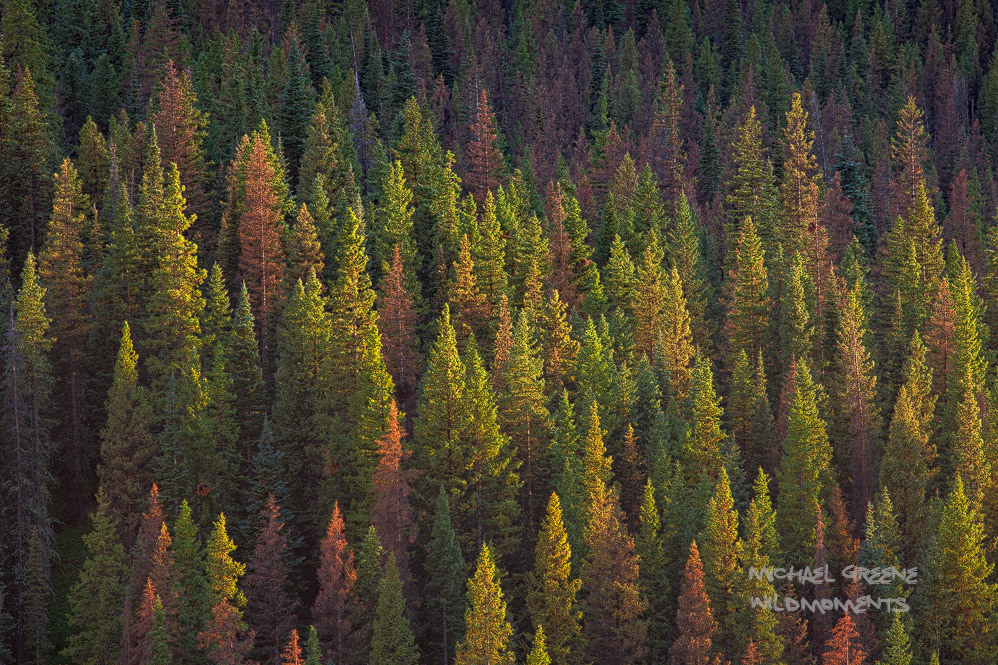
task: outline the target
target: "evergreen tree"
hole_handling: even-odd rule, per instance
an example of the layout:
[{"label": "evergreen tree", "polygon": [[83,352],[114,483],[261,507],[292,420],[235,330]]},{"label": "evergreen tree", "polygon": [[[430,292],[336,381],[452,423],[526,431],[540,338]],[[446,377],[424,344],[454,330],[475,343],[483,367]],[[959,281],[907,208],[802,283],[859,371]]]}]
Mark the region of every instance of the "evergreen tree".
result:
[{"label": "evergreen tree", "polygon": [[526,600],[528,612],[535,629],[535,637],[545,634],[542,626],[548,626],[546,644],[552,663],[567,665],[580,662],[582,654],[578,646],[582,640],[581,631],[582,614],[577,607],[576,598],[581,586],[581,581],[571,576],[571,550],[562,517],[561,503],[557,494],[552,493],[539,533],[535,554],[534,566],[528,581],[529,589]]},{"label": "evergreen tree", "polygon": [[[209,203],[205,191],[207,176],[203,144],[207,132],[208,116],[199,107],[190,71],[178,71],[173,61],[167,61],[156,99],[157,108],[153,121],[159,141],[163,168],[168,169],[170,164],[176,164],[180,173],[180,180],[186,197],[188,214],[204,214]],[[203,243],[215,240],[205,227],[200,229],[199,238]]]},{"label": "evergreen tree", "polygon": [[830,466],[832,453],[828,440],[825,424],[818,411],[817,390],[806,362],[800,360],[796,366],[794,391],[791,397],[788,417],[787,434],[782,444],[783,454],[778,474],[779,496],[778,513],[778,526],[784,551],[789,560],[803,560],[814,551],[814,526],[830,489]]},{"label": "evergreen tree", "polygon": [[661,522],[652,484],[650,478],[644,489],[640,513],[639,527],[635,540],[636,550],[639,560],[639,582],[642,594],[648,605],[648,624],[650,637],[649,656],[651,662],[657,662],[667,654],[667,636],[670,631],[671,621],[670,612],[671,586],[668,576],[667,561],[661,530]]},{"label": "evergreen tree", "polygon": [[876,665],[910,665],[913,657],[908,630],[899,613],[894,613],[890,625],[882,641],[881,656]]},{"label": "evergreen tree", "polygon": [[349,601],[358,575],[354,566],[354,555],[347,542],[344,533],[344,522],[337,503],[334,508],[325,537],[322,541],[318,573],[319,591],[311,610],[312,620],[328,653],[334,656],[334,662],[344,663],[351,626],[348,616]]},{"label": "evergreen tree", "polygon": [[769,323],[769,285],[763,258],[762,246],[751,217],[746,217],[742,223],[733,266],[729,273],[733,283],[726,324],[726,333],[731,349],[744,350],[752,359],[760,352],[767,352],[766,333]]},{"label": "evergreen tree", "polygon": [[467,605],[463,587],[466,573],[464,560],[450,520],[450,512],[446,490],[442,486],[438,496],[430,540],[427,547],[426,571],[427,575],[425,611],[428,638],[426,642],[428,655],[432,662],[450,663],[449,658],[464,629],[464,611]]},{"label": "evergreen tree", "polygon": [[738,137],[735,141],[733,159],[736,169],[727,185],[725,213],[727,218],[725,226],[727,266],[734,266],[737,249],[742,232],[742,224],[746,218],[753,218],[768,238],[774,232],[772,185],[767,179],[765,166],[766,156],[762,141],[762,127],[756,115],[756,106],[750,106],[744,121],[738,130]]},{"label": "evergreen tree", "polygon": [[[707,262],[704,257],[705,251],[702,246],[701,228],[684,193],[680,193],[678,207],[674,225],[667,237],[666,254],[673,267],[677,271],[689,311],[691,331],[695,343],[702,348],[709,348],[713,345],[712,334],[714,329],[711,319],[715,313],[715,308],[711,303],[714,294],[709,279]],[[675,292],[674,281],[671,289]]]},{"label": "evergreen tree", "polygon": [[283,49],[286,55],[286,75],[285,84],[280,98],[277,119],[284,154],[287,160],[292,186],[298,183],[299,166],[306,143],[306,138],[314,103],[314,94],[304,47],[300,41],[297,26],[293,26],[285,33]]},{"label": "evergreen tree", "polygon": [[807,128],[808,114],[802,107],[801,95],[794,92],[790,109],[786,115],[786,127],[784,137],[783,177],[780,187],[782,210],[782,218],[780,226],[780,236],[786,255],[792,257],[797,250],[803,255],[812,256],[810,239],[819,233],[818,220],[818,197],[819,193],[817,163],[813,153],[814,133]]},{"label": "evergreen tree", "polygon": [[387,432],[379,442],[379,463],[372,480],[375,497],[372,513],[372,522],[385,549],[395,560],[401,576],[406,583],[410,582],[407,550],[415,538],[415,527],[409,502],[410,485],[412,473],[401,466],[411,453],[403,447],[404,429],[399,421],[404,415],[400,415],[393,399],[390,406]]},{"label": "evergreen tree", "polygon": [[384,574],[380,583],[375,617],[373,626],[370,661],[371,665],[414,665],[420,661],[413,635],[405,614],[405,603],[402,594],[398,568],[393,554],[389,553]]},{"label": "evergreen tree", "polygon": [[864,648],[851,613],[846,611],[836,623],[831,635],[825,646],[825,650],[823,654],[823,663],[830,665],[851,665],[865,662],[867,654]]},{"label": "evergreen tree", "polygon": [[120,543],[127,544],[133,542],[138,525],[138,509],[152,480],[148,466],[155,453],[155,441],[150,431],[152,414],[144,390],[138,384],[138,357],[133,348],[129,325],[125,323],[122,330],[121,343],[115,365],[113,382],[106,401],[107,423],[101,432],[100,461],[97,468],[101,494],[106,502],[109,515],[116,521]]},{"label": "evergreen tree", "polygon": [[708,505],[704,528],[699,537],[704,573],[704,582],[714,617],[720,629],[714,638],[715,646],[724,653],[734,654],[734,633],[737,623],[734,593],[744,573],[740,570],[741,544],[738,540],[738,514],[735,509],[727,474],[722,468],[715,493]]},{"label": "evergreen tree", "polygon": [[468,608],[465,614],[466,633],[456,649],[455,665],[469,665],[483,663],[494,665],[512,665],[515,661],[510,642],[513,631],[508,619],[506,603],[503,597],[499,576],[489,546],[484,544],[479,555],[476,571],[468,581]]},{"label": "evergreen tree", "polygon": [[292,285],[297,280],[306,280],[310,271],[314,270],[317,275],[322,275],[325,267],[325,258],[319,238],[319,234],[314,219],[305,203],[299,207],[295,221],[288,236],[286,254],[288,269],[285,281],[286,285]]},{"label": "evergreen tree", "polygon": [[713,376],[710,366],[710,360],[698,352],[694,358],[688,414],[689,430],[682,442],[681,456],[686,467],[697,472],[705,471],[710,478],[718,478],[725,465],[724,442],[725,435],[721,429],[720,422],[723,412],[714,387]]},{"label": "evergreen tree", "polygon": [[499,184],[499,179],[504,168],[502,155],[497,144],[498,139],[495,118],[486,92],[483,87],[474,104],[474,118],[469,127],[470,137],[467,146],[467,168],[466,184],[476,201],[484,201],[486,193],[495,189]]},{"label": "evergreen tree", "polygon": [[120,542],[114,518],[107,503],[99,496],[99,504],[91,519],[94,528],[83,538],[89,554],[70,595],[69,625],[76,631],[63,653],[74,661],[87,665],[96,665],[118,659],[120,652],[121,614],[124,603],[126,567],[124,550]]},{"label": "evergreen tree", "polygon": [[714,651],[713,641],[717,628],[717,624],[713,617],[709,599],[704,586],[704,574],[695,539],[691,544],[689,555],[685,567],[684,581],[678,602],[677,625],[679,636],[670,649],[670,660],[685,665],[707,665]]},{"label": "evergreen tree", "polygon": [[545,634],[542,626],[538,626],[534,636],[533,644],[527,658],[527,665],[551,665],[551,660],[546,645]]}]

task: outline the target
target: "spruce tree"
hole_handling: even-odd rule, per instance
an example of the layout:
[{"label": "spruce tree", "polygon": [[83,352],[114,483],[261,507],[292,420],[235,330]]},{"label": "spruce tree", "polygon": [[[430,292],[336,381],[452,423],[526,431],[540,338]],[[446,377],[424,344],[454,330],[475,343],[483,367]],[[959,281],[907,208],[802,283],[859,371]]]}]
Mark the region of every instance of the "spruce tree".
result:
[{"label": "spruce tree", "polygon": [[89,555],[70,594],[69,626],[75,631],[63,653],[66,657],[84,665],[94,665],[118,659],[120,652],[121,615],[124,604],[126,568],[124,549],[120,543],[114,518],[107,503],[99,496],[98,508],[90,518],[94,528],[83,538]]},{"label": "spruce tree", "polygon": [[465,615],[466,631],[456,650],[455,665],[472,665],[483,663],[494,665],[511,665],[516,661],[510,643],[513,633],[508,617],[499,577],[489,546],[485,543],[480,552],[475,573],[468,581],[467,589],[468,605]]},{"label": "spruce tree", "polygon": [[450,663],[449,658],[464,630],[464,613],[466,606],[464,587],[466,573],[460,547],[451,523],[448,499],[445,489],[441,486],[437,501],[430,541],[427,545],[425,601],[424,605],[427,629],[426,654],[432,662]]},{"label": "spruce tree", "polygon": [[319,568],[317,574],[320,589],[311,609],[311,616],[325,650],[334,657],[334,662],[344,662],[351,628],[348,613],[350,599],[357,576],[354,564],[354,554],[346,540],[344,532],[344,522],[337,503],[334,508],[326,534],[321,544]]},{"label": "spruce tree", "polygon": [[280,508],[271,494],[266,505],[257,519],[265,523],[259,534],[253,553],[248,562],[244,585],[246,600],[246,619],[256,632],[253,655],[262,663],[277,664],[284,635],[293,627],[299,603],[291,595],[288,537]]},{"label": "spruce tree", "polygon": [[389,554],[379,589],[375,617],[372,629],[371,653],[369,661],[371,665],[415,665],[420,661],[414,638],[405,614],[405,604],[401,588],[401,582],[394,554]]},{"label": "spruce tree", "polygon": [[725,465],[724,444],[725,435],[721,428],[721,418],[723,411],[720,405],[721,400],[716,393],[709,359],[699,352],[695,355],[691,383],[690,400],[688,404],[686,417],[689,424],[689,430],[682,442],[681,455],[682,460],[691,473],[705,472],[712,479],[720,477],[721,472]]},{"label": "spruce tree", "polygon": [[534,636],[532,646],[527,658],[527,665],[551,665],[551,661],[546,644],[545,634],[542,626],[538,626]]},{"label": "spruce tree", "polygon": [[152,480],[148,466],[155,453],[155,441],[150,430],[152,414],[145,392],[138,384],[138,357],[133,348],[129,325],[127,321],[123,326],[119,351],[115,365],[113,382],[106,401],[107,423],[101,431],[100,459],[97,471],[100,484],[100,491],[106,502],[109,515],[115,520],[121,544],[133,543],[138,526],[138,511]]},{"label": "spruce tree", "polygon": [[695,539],[691,544],[685,568],[684,579],[678,602],[676,622],[679,635],[670,648],[670,661],[687,665],[704,665],[710,662],[710,658],[715,652],[713,641],[717,628],[717,623],[713,617],[709,599],[704,586],[704,574]]},{"label": "spruce tree", "polygon": [[729,303],[725,331],[731,350],[745,350],[749,357],[753,358],[760,352],[767,353],[766,334],[769,324],[770,306],[768,281],[761,243],[750,216],[743,220],[733,262],[728,274],[733,284]]},{"label": "spruce tree", "polygon": [[783,455],[778,473],[779,499],[777,515],[781,542],[788,560],[802,560],[814,551],[814,526],[830,489],[830,466],[832,454],[823,420],[818,410],[817,390],[806,362],[801,359],[796,366],[795,387],[790,403],[786,438],[782,442]]},{"label": "spruce tree", "polygon": [[671,588],[667,567],[668,563],[664,547],[660,516],[651,479],[645,485],[641,507],[639,525],[635,540],[636,552],[639,559],[639,582],[642,596],[648,604],[648,625],[650,638],[649,655],[651,662],[657,662],[666,655],[671,622]]},{"label": "spruce tree", "polygon": [[533,569],[528,578],[527,608],[537,636],[543,634],[542,626],[547,626],[547,647],[552,663],[559,665],[568,665],[581,662],[582,653],[580,648],[582,615],[577,606],[576,598],[581,586],[581,581],[571,576],[571,550],[562,517],[561,503],[557,494],[552,493],[538,536]]},{"label": "spruce tree", "polygon": [[750,106],[744,121],[738,129],[738,137],[735,141],[733,159],[737,168],[727,185],[725,213],[727,218],[725,226],[727,266],[734,266],[737,247],[741,236],[743,223],[746,218],[753,218],[767,237],[775,231],[773,218],[772,183],[767,180],[765,165],[766,156],[762,141],[762,129],[756,114],[756,106]]},{"label": "spruce tree", "polygon": [[703,563],[705,588],[711,601],[711,607],[719,628],[714,638],[715,646],[722,652],[730,655],[735,652],[736,606],[734,598],[735,590],[744,574],[740,568],[741,544],[738,540],[738,514],[735,509],[727,474],[722,468],[715,492],[708,505],[705,525],[698,539]]}]

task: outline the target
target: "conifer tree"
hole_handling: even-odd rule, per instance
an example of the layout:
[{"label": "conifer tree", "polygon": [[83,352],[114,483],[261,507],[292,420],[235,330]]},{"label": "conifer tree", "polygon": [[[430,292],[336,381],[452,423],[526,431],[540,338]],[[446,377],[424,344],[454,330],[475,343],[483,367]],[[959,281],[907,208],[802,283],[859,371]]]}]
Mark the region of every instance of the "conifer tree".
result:
[{"label": "conifer tree", "polygon": [[766,352],[766,333],[769,323],[769,285],[763,258],[762,246],[751,217],[743,219],[732,270],[728,272],[733,283],[726,324],[726,333],[731,349],[744,349],[750,358],[754,358],[760,351]]},{"label": "conifer tree", "polygon": [[741,544],[738,540],[738,514],[735,509],[727,474],[722,468],[715,492],[708,505],[705,524],[699,538],[701,545],[705,588],[711,601],[711,608],[720,629],[714,638],[715,645],[726,654],[734,653],[734,632],[737,624],[734,592],[744,573],[740,570]]},{"label": "conifer tree", "polygon": [[817,164],[812,148],[814,143],[814,132],[807,128],[808,114],[802,107],[801,94],[795,93],[792,98],[791,107],[787,113],[784,140],[783,176],[780,188],[783,215],[780,227],[780,236],[786,255],[791,256],[797,251],[804,255],[811,256],[809,239],[818,234],[818,198],[819,194]]},{"label": "conifer tree", "polygon": [[244,587],[246,599],[246,620],[255,629],[256,637],[252,654],[259,662],[277,665],[284,636],[293,626],[298,607],[290,592],[290,573],[288,539],[280,508],[271,493],[265,508],[260,512],[259,519],[266,524],[260,531],[253,553],[247,564],[247,573],[244,579]]},{"label": "conifer tree", "polygon": [[197,246],[183,235],[194,219],[184,214],[185,204],[176,164],[171,166],[164,191],[161,222],[158,226],[157,248],[159,252],[154,256],[155,266],[149,278],[148,314],[145,323],[146,345],[149,350],[147,361],[151,377],[150,382],[152,389],[160,395],[164,394],[170,375],[185,376],[199,351],[200,315],[205,303],[199,288],[207,273],[197,265]]},{"label": "conifer tree", "polygon": [[106,401],[107,422],[101,433],[100,461],[97,468],[101,494],[107,503],[107,513],[116,521],[120,542],[125,545],[133,542],[138,526],[138,510],[152,479],[148,467],[155,452],[155,441],[150,431],[151,412],[145,392],[138,384],[138,357],[133,348],[128,322],[123,325],[120,347],[115,365],[113,382]]},{"label": "conifer tree", "polygon": [[292,286],[296,280],[307,280],[310,271],[314,270],[317,275],[322,275],[325,267],[325,257],[320,241],[315,220],[304,202],[299,208],[295,221],[288,236],[286,251],[288,269],[285,281],[285,286]]},{"label": "conifer tree", "polygon": [[831,636],[826,644],[822,662],[827,665],[852,665],[864,663],[868,654],[864,649],[854,621],[850,612],[845,612],[836,623]]},{"label": "conifer tree", "polygon": [[924,184],[924,165],[928,156],[928,136],[925,130],[923,110],[918,107],[913,96],[909,95],[906,102],[899,112],[895,135],[891,140],[891,158],[899,170],[891,175],[891,195],[894,206],[891,213],[905,216],[916,204],[919,187]]},{"label": "conifer tree", "polygon": [[784,267],[784,283],[780,285],[782,290],[779,306],[779,316],[778,327],[781,351],[776,376],[784,376],[796,359],[811,358],[814,344],[815,323],[813,319],[816,313],[809,305],[806,298],[805,286],[812,286],[804,270],[803,259],[799,253],[795,253],[788,265]]},{"label": "conifer tree", "polygon": [[406,287],[407,278],[399,246],[393,247],[389,268],[382,279],[378,301],[378,326],[381,333],[385,362],[402,400],[412,397],[415,386],[419,356],[416,346],[415,328],[418,319],[413,296]]},{"label": "conifer tree", "polygon": [[466,606],[466,598],[464,593],[465,565],[455,533],[451,524],[449,504],[446,491],[441,487],[437,502],[430,540],[427,547],[426,571],[427,575],[425,611],[428,638],[426,644],[430,661],[447,663],[464,629],[464,613]]},{"label": "conifer tree", "polygon": [[679,598],[676,622],[679,636],[670,648],[670,661],[687,665],[707,665],[714,651],[713,641],[717,628],[717,624],[713,617],[708,596],[704,586],[704,574],[695,539],[691,544],[689,555],[685,567],[684,580]]},{"label": "conifer tree", "polygon": [[644,353],[654,360],[655,354],[654,344],[657,339],[664,320],[662,309],[666,296],[665,278],[662,268],[663,253],[656,233],[651,232],[636,273],[636,279],[632,307],[634,314],[634,324],[633,341],[636,355]]},{"label": "conifer tree", "polygon": [[527,658],[527,665],[551,665],[551,661],[546,644],[545,634],[542,626],[538,626],[535,633],[532,646]]},{"label": "conifer tree", "polygon": [[463,343],[470,334],[480,334],[488,312],[488,303],[476,282],[471,250],[467,234],[461,237],[460,247],[454,267],[455,278],[449,285],[448,301],[454,313],[459,341]]},{"label": "conifer tree", "polygon": [[498,139],[495,118],[486,92],[483,87],[474,104],[474,117],[469,129],[470,136],[467,146],[467,166],[466,185],[477,201],[484,201],[486,192],[494,190],[498,185],[503,169],[503,158],[497,144]]},{"label": "conifer tree", "polygon": [[840,320],[837,343],[838,366],[833,383],[836,387],[834,399],[837,403],[836,449],[849,451],[849,464],[854,515],[857,519],[861,518],[865,505],[872,500],[876,485],[875,460],[880,447],[882,423],[876,397],[876,376],[869,350],[871,338],[867,328],[867,316],[862,302],[861,283],[857,282],[846,294],[840,309]]},{"label": "conifer tree", "polygon": [[576,597],[581,587],[581,581],[571,576],[571,550],[562,517],[561,503],[557,494],[552,493],[539,533],[535,554],[534,566],[528,580],[527,607],[536,635],[544,635],[542,626],[548,626],[546,644],[552,663],[567,665],[580,662],[582,655],[579,645],[581,641],[581,613],[577,607]]},{"label": "conifer tree", "polygon": [[663,543],[663,537],[659,512],[652,483],[650,478],[645,486],[641,505],[639,526],[635,539],[636,550],[639,560],[639,581],[642,596],[648,604],[648,625],[650,638],[649,655],[651,662],[657,662],[667,654],[667,638],[671,624],[670,609],[671,589],[667,566],[668,562]]},{"label": "conifer tree", "polygon": [[511,665],[516,661],[510,643],[513,632],[507,616],[507,609],[501,588],[499,576],[489,547],[486,543],[481,549],[475,573],[468,581],[468,606],[465,616],[466,633],[456,649],[455,665],[472,665],[482,663],[493,665]]},{"label": "conifer tree", "polygon": [[521,466],[523,483],[522,496],[522,509],[528,534],[533,534],[540,506],[537,496],[542,495],[545,482],[543,475],[544,458],[550,427],[550,420],[544,392],[543,361],[534,340],[534,329],[525,311],[521,311],[515,327],[509,361],[504,369],[505,390],[501,393],[499,401],[499,412],[503,429],[509,434]]},{"label": "conifer tree", "polygon": [[413,236],[413,192],[406,180],[404,170],[400,161],[396,160],[388,166],[381,184],[381,199],[373,214],[375,224],[371,234],[373,242],[372,255],[372,264],[376,274],[387,274],[391,262],[394,249],[397,245],[400,252],[406,288],[415,297],[419,282],[416,278],[419,265],[418,249]]},{"label": "conifer tree", "polygon": [[965,493],[962,479],[958,476],[940,508],[937,524],[933,524],[931,535],[927,537],[927,548],[925,577],[914,606],[924,602],[917,624],[923,649],[940,653],[940,662],[952,657],[970,663],[985,663],[990,656],[985,652],[986,617],[995,605],[995,585],[988,582],[994,566],[985,559],[983,549],[984,534],[979,514]]},{"label": "conifer tree", "polygon": [[344,662],[351,628],[348,616],[349,602],[357,576],[354,564],[354,555],[347,542],[344,533],[344,522],[337,503],[334,508],[330,522],[321,546],[320,561],[318,573],[319,591],[311,610],[312,620],[328,653],[334,657],[334,662]]},{"label": "conifer tree", "polygon": [[124,603],[126,568],[124,549],[120,543],[115,521],[107,503],[99,496],[98,508],[90,518],[94,528],[83,538],[89,554],[70,594],[69,624],[75,631],[63,653],[66,657],[84,665],[94,665],[118,659],[120,652],[121,613]]},{"label": "conifer tree", "polygon": [[203,655],[198,643],[198,637],[210,619],[212,609],[199,526],[194,523],[191,509],[186,500],[180,503],[179,512],[173,526],[173,541],[171,545],[174,562],[174,576],[177,582],[178,608],[177,614],[179,637],[178,653]]},{"label": "conifer tree", "polygon": [[401,589],[401,582],[394,554],[389,553],[384,574],[380,583],[374,622],[372,630],[370,665],[415,665],[420,661],[414,638],[405,614],[405,604]]},{"label": "conifer tree", "polygon": [[372,522],[385,549],[394,558],[403,581],[409,583],[408,549],[415,537],[415,527],[409,502],[410,485],[412,473],[402,467],[411,452],[403,447],[404,432],[400,420],[405,414],[400,414],[393,399],[390,405],[387,432],[378,442],[380,459],[372,480],[375,499],[372,514]]},{"label": "conifer tree", "polygon": [[773,202],[770,198],[772,184],[767,181],[765,165],[766,156],[762,141],[762,128],[756,114],[756,106],[750,106],[743,122],[738,129],[738,137],[734,145],[733,159],[736,169],[727,186],[725,213],[727,218],[725,226],[727,266],[733,266],[735,254],[741,233],[741,226],[746,217],[756,220],[765,235],[775,230],[772,226]]},{"label": "conifer tree", "polygon": [[689,470],[706,471],[710,478],[719,478],[725,463],[723,443],[725,435],[721,428],[721,417],[723,413],[719,398],[716,393],[709,359],[697,351],[694,359],[687,419],[689,423],[689,432],[682,442],[681,457]]},{"label": "conifer tree", "polygon": [[384,577],[386,555],[375,529],[371,525],[367,530],[357,552],[356,563],[356,578],[348,610],[348,616],[352,631],[348,642],[349,648],[346,657],[348,661],[365,662],[370,658],[372,638],[372,628],[375,621],[378,592],[381,582]]},{"label": "conifer tree", "polygon": [[160,597],[156,594],[153,609],[153,616],[148,639],[148,655],[142,653],[142,662],[152,665],[170,665],[173,661],[173,656],[170,647],[170,639],[163,605]]},{"label": "conifer tree", "polygon": [[691,333],[695,344],[702,348],[710,348],[713,344],[712,335],[714,328],[711,318],[715,313],[715,309],[711,304],[713,289],[709,281],[708,266],[704,256],[705,251],[702,245],[700,226],[686,197],[685,193],[681,193],[674,225],[667,236],[666,249],[666,256],[678,274],[690,316]]},{"label": "conifer tree", "polygon": [[901,617],[900,613],[894,613],[888,630],[882,639],[881,656],[876,665],[910,665],[913,657],[909,634],[904,622]]},{"label": "conifer tree", "polygon": [[46,288],[46,306],[52,317],[52,333],[55,338],[54,370],[59,379],[56,397],[62,414],[62,430],[72,474],[71,482],[76,488],[77,507],[82,507],[86,470],[89,465],[83,409],[86,378],[82,372],[83,352],[90,325],[86,312],[90,291],[91,280],[84,270],[84,227],[88,201],[83,195],[79,178],[71,161],[66,158],[56,176],[52,215],[47,226],[44,246],[38,257],[38,273]]},{"label": "conifer tree", "polygon": [[[207,131],[208,117],[199,107],[190,71],[179,71],[172,60],[166,63],[165,70],[156,98],[157,111],[153,119],[159,141],[163,168],[168,169],[171,163],[177,165],[186,199],[188,214],[204,214],[209,202],[205,193],[205,182],[207,178],[203,143]],[[199,237],[202,242],[215,240],[206,233],[207,229],[201,229]]]},{"label": "conifer tree", "polygon": [[280,665],[303,665],[302,651],[299,642],[298,630],[293,628],[290,633],[290,637],[284,648],[280,653]]},{"label": "conifer tree", "polygon": [[296,184],[298,180],[299,163],[305,147],[307,131],[314,104],[314,90],[312,86],[304,47],[300,40],[297,25],[293,25],[284,35],[283,49],[286,60],[286,80],[280,97],[277,118],[283,151],[286,156],[292,184]]},{"label": "conifer tree", "polygon": [[309,636],[306,645],[305,665],[321,665],[321,656],[319,638],[316,630],[314,626],[309,626]]},{"label": "conifer tree", "polygon": [[779,496],[778,513],[778,528],[785,553],[790,560],[801,560],[812,553],[814,548],[814,526],[830,488],[830,475],[831,451],[824,422],[818,411],[817,390],[806,362],[800,359],[796,366],[794,391],[791,397],[788,417],[787,434],[782,444],[783,454],[778,474]]}]

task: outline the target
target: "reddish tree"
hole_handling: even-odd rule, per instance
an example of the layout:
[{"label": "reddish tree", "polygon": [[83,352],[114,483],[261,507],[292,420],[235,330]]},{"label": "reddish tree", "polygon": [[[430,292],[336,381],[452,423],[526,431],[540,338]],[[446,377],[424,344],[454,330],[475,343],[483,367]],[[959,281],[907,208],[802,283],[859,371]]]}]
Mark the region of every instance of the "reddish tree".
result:
[{"label": "reddish tree", "polygon": [[470,137],[466,148],[467,170],[465,184],[479,204],[484,203],[485,192],[494,190],[499,184],[503,166],[503,158],[497,144],[497,135],[496,120],[489,103],[486,91],[482,89],[477,99],[473,113],[473,120],[469,128]]},{"label": "reddish tree", "polygon": [[563,197],[560,183],[549,183],[545,205],[547,219],[551,228],[549,255],[550,271],[548,286],[558,292],[570,311],[574,311],[580,304],[580,298],[576,284],[576,278],[572,253],[572,240],[565,226],[566,214],[562,204]]},{"label": "reddish tree", "polygon": [[418,353],[415,347],[415,327],[418,321],[411,294],[406,290],[406,280],[399,246],[397,244],[393,249],[390,271],[382,278],[378,312],[378,325],[382,338],[382,348],[386,366],[394,381],[400,401],[405,405],[414,394],[418,370],[417,367]]},{"label": "reddish tree", "polygon": [[832,632],[832,636],[827,644],[822,660],[823,665],[863,665],[866,661],[867,654],[864,650],[851,613],[846,611],[836,624]]},{"label": "reddish tree", "polygon": [[139,606],[130,624],[131,632],[135,639],[128,644],[126,652],[128,665],[138,665],[148,662],[154,618],[154,610],[156,595],[156,590],[151,581],[147,579],[141,595]]},{"label": "reddish tree", "polygon": [[238,610],[227,600],[223,600],[212,607],[212,615],[198,639],[200,645],[206,652],[208,661],[216,665],[244,665],[254,640],[253,630],[247,630]]},{"label": "reddish tree", "polygon": [[680,194],[683,189],[685,156],[680,127],[683,101],[683,86],[677,83],[675,70],[670,60],[666,65],[661,84],[657,107],[649,139],[651,151],[651,165],[658,176],[664,203],[674,215],[678,209]]},{"label": "reddish tree", "polygon": [[829,239],[829,250],[836,263],[840,262],[847,246],[851,241],[855,230],[851,213],[853,206],[842,190],[840,171],[835,171],[824,193],[824,198],[819,211],[821,225],[826,229]]},{"label": "reddish tree", "polygon": [[702,563],[695,540],[691,544],[685,568],[684,581],[678,601],[677,628],[680,634],[670,649],[670,661],[682,665],[706,665],[711,662],[713,636],[718,626],[714,619],[704,584]]},{"label": "reddish tree", "polygon": [[928,349],[927,362],[932,371],[933,393],[937,395],[945,395],[952,367],[952,358],[954,351],[954,337],[956,329],[956,317],[955,306],[947,278],[943,277],[939,285],[931,317],[926,327],[925,340]]},{"label": "reddish tree", "polygon": [[764,661],[762,655],[759,651],[754,641],[750,640],[745,653],[742,658],[741,665],[762,665]]},{"label": "reddish tree", "polygon": [[271,493],[264,509],[260,513],[264,526],[260,533],[253,553],[248,563],[248,571],[243,583],[243,589],[247,600],[246,618],[256,633],[253,657],[262,664],[278,663],[284,637],[294,625],[298,602],[288,593],[290,567],[287,560],[288,546],[287,537],[277,501]]},{"label": "reddish tree", "polygon": [[891,157],[898,171],[891,175],[890,192],[892,206],[890,210],[890,223],[899,215],[907,215],[909,210],[914,207],[918,194],[918,189],[924,181],[924,164],[928,158],[928,136],[925,131],[923,112],[917,105],[913,97],[909,96],[906,104],[901,110],[898,117],[895,136],[891,139]]},{"label": "reddish tree", "polygon": [[302,650],[299,644],[299,637],[297,629],[291,629],[290,638],[288,642],[280,656],[280,665],[304,665],[304,660],[302,656]]},{"label": "reddish tree", "polygon": [[264,360],[263,367],[267,368],[268,348],[268,332],[274,313],[280,302],[284,265],[284,254],[281,242],[282,222],[277,196],[274,190],[275,173],[261,137],[257,136],[252,146],[247,172],[245,210],[240,221],[239,230],[241,252],[239,259],[239,272],[248,289],[255,319],[259,327],[261,356]]},{"label": "reddish tree", "polygon": [[641,461],[641,456],[637,445],[633,427],[628,423],[625,433],[621,455],[614,457],[613,461],[615,474],[621,484],[621,506],[625,514],[629,529],[632,533],[636,531],[644,494],[645,481],[640,467]]},{"label": "reddish tree", "polygon": [[372,522],[381,543],[386,552],[394,554],[401,578],[405,585],[410,579],[407,550],[414,540],[414,525],[408,497],[410,492],[410,472],[402,469],[402,464],[411,452],[404,449],[402,440],[405,434],[396,404],[392,399],[389,409],[386,433],[378,443],[380,459],[372,480],[375,496],[375,502],[372,514]]},{"label": "reddish tree", "polygon": [[334,662],[343,663],[350,627],[348,616],[348,609],[353,587],[357,577],[357,572],[354,566],[354,555],[347,542],[344,531],[344,522],[337,501],[325,536],[321,543],[320,564],[317,574],[320,588],[312,608],[312,618],[321,640],[328,653],[331,649]]},{"label": "reddish tree", "polygon": [[982,262],[982,255],[979,205],[977,201],[972,200],[973,193],[968,189],[969,179],[966,169],[961,169],[953,180],[950,189],[950,213],[944,222],[944,230],[947,238],[955,240],[960,251],[975,272],[979,275]]},{"label": "reddish tree", "polygon": [[[158,108],[154,120],[162,164],[166,170],[172,162],[177,165],[187,205],[187,213],[201,214],[208,204],[204,191],[205,169],[202,142],[207,123],[207,116],[196,108],[196,98],[190,73],[185,71],[179,73],[172,60],[168,60],[157,98]],[[210,240],[202,235],[198,243]]]}]

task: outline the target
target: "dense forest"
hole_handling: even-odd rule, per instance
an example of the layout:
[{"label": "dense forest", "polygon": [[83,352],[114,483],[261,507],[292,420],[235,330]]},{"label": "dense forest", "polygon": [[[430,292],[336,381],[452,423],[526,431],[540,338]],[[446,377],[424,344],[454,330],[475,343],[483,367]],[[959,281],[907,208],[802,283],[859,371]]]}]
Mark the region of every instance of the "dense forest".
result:
[{"label": "dense forest", "polygon": [[[0,663],[99,665],[986,665],[998,659],[998,99],[998,8],[988,0],[282,0],[4,0],[0,43]],[[820,572],[815,580],[752,573],[788,567]]]}]

